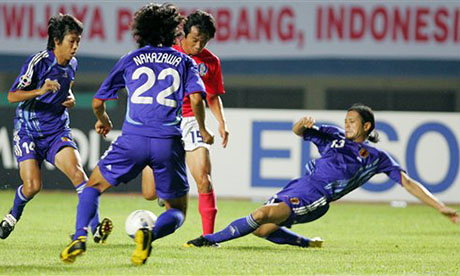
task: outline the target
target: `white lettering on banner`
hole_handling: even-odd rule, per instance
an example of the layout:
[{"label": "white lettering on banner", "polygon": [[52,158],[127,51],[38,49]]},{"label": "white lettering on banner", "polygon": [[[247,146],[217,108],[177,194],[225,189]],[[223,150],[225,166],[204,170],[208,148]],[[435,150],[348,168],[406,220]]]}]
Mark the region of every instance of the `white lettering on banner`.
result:
[{"label": "white lettering on banner", "polygon": [[[257,2],[199,2],[179,1],[177,4],[180,10],[186,14],[198,8],[208,11],[215,16],[217,28],[216,36],[208,46],[223,59],[287,59],[331,57],[399,58],[403,59],[414,58],[426,59],[439,58],[460,59],[458,48],[460,44],[460,4],[456,1],[447,2],[429,1],[390,2],[374,1],[342,2],[338,1],[327,2],[311,1],[286,3],[277,1],[261,4]],[[31,50],[43,48],[47,38],[47,22],[50,16],[59,12],[72,14],[83,22],[85,26],[79,56],[84,55],[115,58],[136,48],[130,29],[133,13],[146,2],[134,2],[128,6],[122,2],[75,2],[67,3],[34,1],[29,3],[19,2],[0,3],[0,54],[8,54],[12,53],[29,55]],[[140,58],[136,62],[147,62],[148,57]]]}]

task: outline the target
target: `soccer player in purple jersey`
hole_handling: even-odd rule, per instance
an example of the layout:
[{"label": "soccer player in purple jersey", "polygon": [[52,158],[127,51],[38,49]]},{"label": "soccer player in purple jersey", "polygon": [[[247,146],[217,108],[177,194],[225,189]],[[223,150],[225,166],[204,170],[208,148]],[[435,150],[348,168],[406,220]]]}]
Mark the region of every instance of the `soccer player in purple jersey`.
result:
[{"label": "soccer player in purple jersey", "polygon": [[[10,211],[0,223],[0,238],[7,238],[22,215],[25,205],[42,189],[42,182],[40,168],[42,163],[45,159],[65,174],[71,181],[80,195],[88,179],[81,165],[81,159],[75,143],[72,139],[67,109],[75,106],[75,99],[71,90],[74,81],[77,68],[77,61],[75,56],[78,49],[83,28],[82,23],[69,14],[63,15],[61,14],[50,18],[48,25],[48,42],[47,49],[29,57],[23,66],[20,74],[12,86],[8,94],[8,101],[12,103],[19,102],[16,112],[14,142],[14,152],[19,164],[19,171],[23,184],[17,189],[13,205]],[[100,224],[97,211],[91,222],[95,242],[104,242],[111,230],[111,221],[106,218]]]},{"label": "soccer player in purple jersey", "polygon": [[318,219],[327,212],[330,202],[337,200],[365,183],[374,175],[380,173],[385,173],[394,181],[399,183],[409,192],[426,204],[436,209],[455,223],[459,223],[459,217],[456,211],[444,205],[419,183],[408,176],[404,170],[384,151],[376,148],[367,141],[374,142],[378,141],[377,133],[373,131],[375,127],[374,113],[369,107],[362,105],[353,105],[347,112],[345,120],[345,130],[331,126],[316,126],[313,117],[302,117],[293,127],[293,132],[307,141],[311,141],[317,146],[321,157],[309,163],[309,171],[302,177],[291,181],[279,192],[267,201],[265,205],[252,212],[249,216],[233,221],[228,227],[217,233],[199,237],[186,243],[185,246],[190,247],[212,246],[218,243],[241,237],[250,233],[278,244],[287,244],[302,247],[321,247],[323,242],[321,238],[309,239],[288,230],[293,224],[306,223]]},{"label": "soccer player in purple jersey", "polygon": [[180,34],[179,27],[184,18],[179,13],[175,6],[170,4],[148,4],[135,13],[131,29],[139,48],[122,57],[117,63],[94,97],[93,108],[98,120],[95,125],[97,132],[105,136],[113,127],[108,115],[105,111],[104,101],[117,98],[116,92],[124,86],[128,92],[127,110],[121,136],[116,139],[102,157],[91,175],[77,208],[76,232],[73,241],[61,252],[61,259],[65,262],[72,262],[86,250],[87,225],[97,208],[100,195],[109,188],[123,182],[128,182],[142,172],[145,166],[153,167],[157,193],[166,203],[166,211],[159,216],[153,230],[144,228],[137,231],[135,237],[136,246],[131,259],[134,265],[143,265],[150,254],[151,243],[155,240],[173,233],[184,221],[187,204],[189,187],[185,169],[185,153],[181,140],[181,109],[184,96],[189,96],[204,141],[209,144],[213,144],[213,138],[206,130],[204,120],[204,105],[202,99],[205,87],[198,73],[196,63],[187,55],[174,50],[171,46]]}]

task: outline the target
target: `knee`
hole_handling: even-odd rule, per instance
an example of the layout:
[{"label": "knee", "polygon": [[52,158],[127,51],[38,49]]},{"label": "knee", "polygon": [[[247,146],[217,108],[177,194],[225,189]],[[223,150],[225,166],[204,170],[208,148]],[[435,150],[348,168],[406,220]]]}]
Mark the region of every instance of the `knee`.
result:
[{"label": "knee", "polygon": [[268,232],[267,234],[266,231],[264,231],[260,226],[259,228],[255,230],[252,234],[253,234],[258,237],[262,238],[266,238],[264,237],[268,236]]},{"label": "knee", "polygon": [[155,192],[147,192],[143,191],[142,194],[144,198],[145,199],[149,201],[152,201],[157,199],[158,198]]},{"label": "knee", "polygon": [[23,183],[23,193],[26,197],[31,198],[37,194],[39,193],[42,188],[42,183],[40,179],[25,179]]},{"label": "knee", "polygon": [[70,179],[74,185],[78,185],[84,181],[87,181],[88,179],[83,169],[79,166],[78,166],[74,168],[69,174]]},{"label": "knee", "polygon": [[209,193],[213,190],[211,179],[210,175],[206,173],[203,173],[198,177],[197,182],[198,193],[202,194]]},{"label": "knee", "polygon": [[261,225],[262,224],[266,223],[266,221],[268,218],[268,210],[266,210],[265,206],[256,210],[251,213],[252,217],[257,223]]}]

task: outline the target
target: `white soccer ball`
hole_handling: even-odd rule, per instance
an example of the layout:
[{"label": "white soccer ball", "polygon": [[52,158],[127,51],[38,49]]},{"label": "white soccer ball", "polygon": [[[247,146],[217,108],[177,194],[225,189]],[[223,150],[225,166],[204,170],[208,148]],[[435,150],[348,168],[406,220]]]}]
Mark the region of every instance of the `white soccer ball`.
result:
[{"label": "white soccer ball", "polygon": [[138,229],[143,228],[147,228],[151,230],[152,230],[154,225],[155,225],[157,218],[155,214],[150,211],[146,210],[136,210],[131,213],[126,219],[125,224],[125,228],[127,235],[133,239],[134,239],[136,233]]}]

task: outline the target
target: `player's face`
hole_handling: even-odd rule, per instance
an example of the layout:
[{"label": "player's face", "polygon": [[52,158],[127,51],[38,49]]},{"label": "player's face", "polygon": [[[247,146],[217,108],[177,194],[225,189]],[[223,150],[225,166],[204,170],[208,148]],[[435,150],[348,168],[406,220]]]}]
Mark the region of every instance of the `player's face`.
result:
[{"label": "player's face", "polygon": [[79,47],[81,36],[82,35],[79,35],[75,32],[70,32],[72,33],[67,33],[64,37],[61,43],[56,39],[55,40],[55,47],[54,52],[57,58],[59,63],[61,63],[61,59],[65,64],[69,61],[75,56]]},{"label": "player's face", "polygon": [[206,34],[199,33],[199,29],[194,26],[192,26],[189,33],[188,33],[186,37],[182,40],[181,45],[184,51],[189,55],[196,55],[202,52],[202,51],[206,46],[210,39]]},{"label": "player's face", "polygon": [[358,112],[354,111],[348,111],[345,120],[345,137],[356,142],[362,142],[366,139],[366,135],[365,126],[362,122],[362,119]]}]

